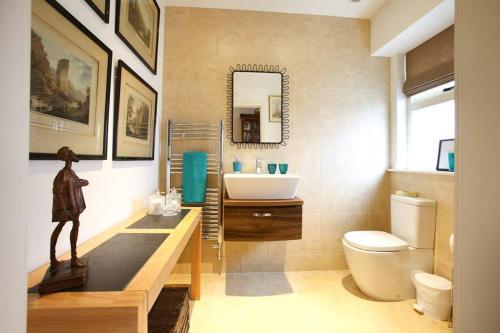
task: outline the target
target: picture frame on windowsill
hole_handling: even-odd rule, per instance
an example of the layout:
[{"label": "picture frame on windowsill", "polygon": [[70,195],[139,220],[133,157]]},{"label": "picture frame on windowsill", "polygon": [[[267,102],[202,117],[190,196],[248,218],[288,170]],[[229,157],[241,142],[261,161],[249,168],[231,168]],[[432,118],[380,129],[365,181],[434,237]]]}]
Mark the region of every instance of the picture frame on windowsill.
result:
[{"label": "picture frame on windowsill", "polygon": [[[444,140],[440,140],[439,145],[438,156],[436,170],[439,171],[444,171],[453,172],[455,168],[454,167],[454,157],[455,143],[455,139],[446,139]],[[454,156],[449,156],[451,154]],[[450,166],[450,161],[452,163]]]}]

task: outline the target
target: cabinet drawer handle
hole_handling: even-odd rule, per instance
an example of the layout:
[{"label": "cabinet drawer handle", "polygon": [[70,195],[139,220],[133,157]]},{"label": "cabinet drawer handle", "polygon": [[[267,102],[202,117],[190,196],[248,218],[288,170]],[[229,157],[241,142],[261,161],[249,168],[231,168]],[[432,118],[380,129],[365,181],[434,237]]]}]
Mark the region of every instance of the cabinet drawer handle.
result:
[{"label": "cabinet drawer handle", "polygon": [[253,215],[253,217],[272,217],[272,213],[262,213],[254,212]]}]

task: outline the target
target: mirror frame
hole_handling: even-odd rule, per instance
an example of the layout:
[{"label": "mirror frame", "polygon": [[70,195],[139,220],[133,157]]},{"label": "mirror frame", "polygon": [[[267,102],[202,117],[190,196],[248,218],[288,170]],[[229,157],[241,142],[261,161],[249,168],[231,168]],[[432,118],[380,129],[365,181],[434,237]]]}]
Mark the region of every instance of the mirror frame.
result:
[{"label": "mirror frame", "polygon": [[[230,72],[227,76],[227,103],[226,126],[227,130],[226,134],[230,145],[240,148],[269,149],[277,149],[281,146],[286,146],[289,138],[289,77],[286,73],[286,68],[281,68],[277,65],[238,64],[229,68]],[[233,141],[233,105],[234,73],[237,72],[275,73],[282,74],[282,97],[281,101],[282,107],[281,142],[273,143],[239,143]]]}]

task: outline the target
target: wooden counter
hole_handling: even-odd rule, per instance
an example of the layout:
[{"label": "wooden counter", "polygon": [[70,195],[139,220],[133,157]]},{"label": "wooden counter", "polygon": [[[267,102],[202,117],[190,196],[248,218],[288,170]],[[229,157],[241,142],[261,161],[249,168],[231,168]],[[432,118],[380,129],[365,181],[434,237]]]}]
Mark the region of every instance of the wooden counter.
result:
[{"label": "wooden counter", "polygon": [[[66,333],[71,332],[147,332],[147,316],[185,247],[191,238],[192,240],[191,299],[196,300],[200,299],[201,263],[201,208],[190,208],[190,211],[174,229],[126,229],[147,214],[138,214],[80,245],[78,249],[79,256],[83,256],[116,235],[122,233],[163,233],[169,235],[146,262],[126,287],[122,291],[76,292],[61,292],[43,296],[33,293],[28,293],[28,332]],[[28,274],[28,287],[31,288],[40,282],[48,267],[48,263]],[[58,258],[66,261],[70,256],[69,252]]]}]

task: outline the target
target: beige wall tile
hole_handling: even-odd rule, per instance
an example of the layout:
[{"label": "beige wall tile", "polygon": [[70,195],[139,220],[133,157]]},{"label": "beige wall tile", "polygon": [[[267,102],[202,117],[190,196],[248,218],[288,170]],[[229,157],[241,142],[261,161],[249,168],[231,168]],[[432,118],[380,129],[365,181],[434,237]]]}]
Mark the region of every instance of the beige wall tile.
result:
[{"label": "beige wall tile", "polygon": [[267,255],[265,256],[241,256],[241,272],[266,272],[267,270]]},{"label": "beige wall tile", "polygon": [[267,242],[238,242],[231,241],[225,242],[226,256],[238,256],[267,257]]},{"label": "beige wall tile", "polygon": [[286,254],[286,250],[287,242],[281,241],[275,241],[271,242],[268,242],[267,253],[268,257],[273,256],[283,256]]},{"label": "beige wall tile", "polygon": [[267,260],[267,271],[270,272],[281,272],[285,271],[285,255],[268,255]]},{"label": "beige wall tile", "polygon": [[303,255],[286,255],[284,258],[284,270],[287,271],[300,271],[305,270],[304,262],[304,258]]},{"label": "beige wall tile", "polygon": [[[341,242],[344,233],[349,230],[372,229],[388,230],[389,226],[389,178],[384,174],[389,162],[389,59],[369,57],[369,21],[334,17],[172,7],[166,10],[165,82],[162,128],[162,152],[166,142],[165,124],[168,119],[189,122],[212,122],[226,118],[227,95],[227,76],[230,67],[240,63],[277,64],[286,68],[290,79],[290,138],[286,147],[270,150],[239,149],[225,142],[224,149],[225,153],[224,170],[231,171],[233,158],[238,157],[243,161],[243,172],[255,172],[255,158],[289,163],[289,172],[299,174],[301,178],[298,196],[304,199],[303,240],[282,242],[225,242],[223,264],[217,264],[217,251],[205,248],[203,270],[222,269],[233,272],[244,271],[263,271],[341,269],[346,268]],[[183,254],[181,264],[189,263],[189,255]],[[165,167],[161,167],[161,180],[165,178]],[[162,166],[166,162],[162,154]]]},{"label": "beige wall tile", "polygon": [[[235,256],[233,257],[225,257],[224,260],[225,260],[225,264],[226,272],[231,273],[237,273],[241,272],[241,261],[239,256]],[[214,260],[217,260],[215,257]]]}]

